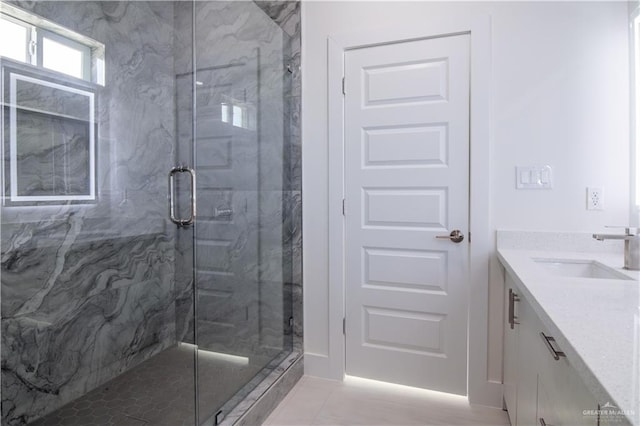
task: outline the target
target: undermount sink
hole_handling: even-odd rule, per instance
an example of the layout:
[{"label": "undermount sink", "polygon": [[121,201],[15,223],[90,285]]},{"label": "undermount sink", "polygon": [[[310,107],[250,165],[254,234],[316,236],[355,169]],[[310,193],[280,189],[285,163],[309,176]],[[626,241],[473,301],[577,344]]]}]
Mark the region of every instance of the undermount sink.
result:
[{"label": "undermount sink", "polygon": [[633,279],[621,272],[593,260],[556,259],[547,259],[535,258],[534,261],[552,275],[559,277],[586,278],[603,279],[610,279],[631,280]]}]

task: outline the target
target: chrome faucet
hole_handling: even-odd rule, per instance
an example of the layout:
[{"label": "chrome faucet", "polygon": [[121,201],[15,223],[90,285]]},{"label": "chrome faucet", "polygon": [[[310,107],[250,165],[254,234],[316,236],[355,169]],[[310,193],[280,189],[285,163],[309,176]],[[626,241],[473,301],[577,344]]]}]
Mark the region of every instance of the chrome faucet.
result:
[{"label": "chrome faucet", "polygon": [[602,241],[612,239],[619,239],[624,240],[624,268],[630,270],[640,270],[640,235],[638,235],[639,228],[625,227],[625,234],[593,234],[593,238],[599,241]]}]

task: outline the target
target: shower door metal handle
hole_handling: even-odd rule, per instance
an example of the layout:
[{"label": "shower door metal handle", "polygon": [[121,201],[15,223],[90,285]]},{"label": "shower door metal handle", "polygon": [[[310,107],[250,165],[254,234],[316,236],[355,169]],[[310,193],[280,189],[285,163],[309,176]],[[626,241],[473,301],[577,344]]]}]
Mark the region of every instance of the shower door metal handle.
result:
[{"label": "shower door metal handle", "polygon": [[[178,166],[172,168],[169,173],[169,214],[171,221],[179,227],[184,227],[193,224],[196,216],[196,175],[194,169],[184,166]],[[179,173],[188,173],[190,176],[190,201],[191,209],[190,216],[186,219],[177,218],[175,214],[175,175]]]}]

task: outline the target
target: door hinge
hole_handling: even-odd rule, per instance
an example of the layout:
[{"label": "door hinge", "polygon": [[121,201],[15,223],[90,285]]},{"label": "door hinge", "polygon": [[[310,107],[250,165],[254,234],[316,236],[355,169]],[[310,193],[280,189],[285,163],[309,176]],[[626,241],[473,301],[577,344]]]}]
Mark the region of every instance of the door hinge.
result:
[{"label": "door hinge", "polygon": [[342,80],[342,91],[343,95],[346,95],[345,86],[345,77],[343,77]]},{"label": "door hinge", "polygon": [[346,318],[343,318],[343,335],[346,335]]},{"label": "door hinge", "polygon": [[470,244],[472,239],[472,235],[470,231],[468,233],[468,243]]},{"label": "door hinge", "polygon": [[344,198],[343,197],[342,204],[342,213],[344,217],[346,214],[346,208],[345,206],[346,202]]}]

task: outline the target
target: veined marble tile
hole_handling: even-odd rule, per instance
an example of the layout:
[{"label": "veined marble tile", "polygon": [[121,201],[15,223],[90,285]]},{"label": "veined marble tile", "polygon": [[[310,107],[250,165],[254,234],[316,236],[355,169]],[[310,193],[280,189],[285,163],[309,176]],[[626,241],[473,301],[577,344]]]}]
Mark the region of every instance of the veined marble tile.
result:
[{"label": "veined marble tile", "polygon": [[300,31],[299,27],[300,23],[300,1],[265,1],[255,0],[254,2],[276,23],[290,36],[292,36]]},{"label": "veined marble tile", "polygon": [[[3,261],[3,300],[23,300],[13,304],[13,312],[3,313],[2,330],[3,390],[3,417],[7,424],[19,424],[20,419],[34,419],[81,395],[170,345],[175,335],[171,273],[173,267],[172,244],[163,236],[114,239],[74,244],[66,249],[52,247],[33,250],[23,246],[17,255],[24,263],[9,265]],[[61,268],[54,271],[55,277],[34,293],[22,293],[22,267],[37,265],[40,257],[54,259]]]}]

